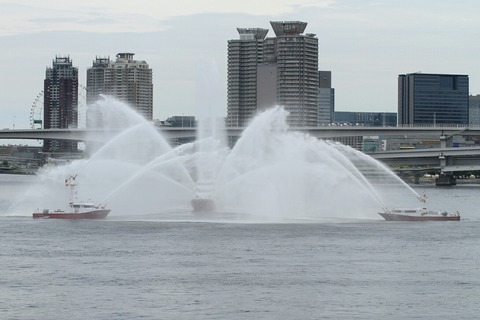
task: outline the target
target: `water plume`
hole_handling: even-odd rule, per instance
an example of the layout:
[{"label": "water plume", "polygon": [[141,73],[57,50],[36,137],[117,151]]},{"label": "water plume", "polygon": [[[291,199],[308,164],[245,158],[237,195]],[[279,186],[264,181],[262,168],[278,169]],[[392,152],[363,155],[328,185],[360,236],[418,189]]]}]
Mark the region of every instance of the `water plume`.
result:
[{"label": "water plume", "polygon": [[[410,207],[418,205],[416,193],[385,166],[363,153],[341,144],[317,139],[306,134],[291,131],[286,122],[288,114],[283,108],[278,107],[267,110],[255,117],[232,148],[226,147],[225,130],[219,116],[201,115],[199,121],[197,141],[172,148],[157,128],[130,109],[126,104],[109,97],[104,97],[96,106],[97,123],[105,128],[115,127],[120,130],[105,143],[89,149],[91,153],[87,159],[77,160],[62,166],[46,166],[39,174],[39,181],[34,190],[29,190],[12,210],[29,215],[37,208],[54,208],[63,204],[68,199],[63,183],[65,176],[78,173],[79,197],[106,202],[112,211],[108,218],[126,216],[140,219],[146,215],[160,219],[194,220],[214,218],[223,220],[258,221],[323,221],[327,219],[379,219],[377,212],[383,207],[405,206]],[[215,206],[214,212],[192,212],[191,201],[196,198],[208,198]]]}]

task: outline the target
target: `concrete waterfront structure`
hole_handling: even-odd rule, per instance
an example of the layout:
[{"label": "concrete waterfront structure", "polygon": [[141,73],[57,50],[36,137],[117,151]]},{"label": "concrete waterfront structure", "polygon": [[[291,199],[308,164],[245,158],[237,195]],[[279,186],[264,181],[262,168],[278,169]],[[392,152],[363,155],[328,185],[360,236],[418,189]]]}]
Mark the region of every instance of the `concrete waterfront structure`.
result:
[{"label": "concrete waterfront structure", "polygon": [[[56,57],[53,61],[52,67],[47,67],[45,75],[44,86],[44,129],[62,129],[77,128],[78,124],[78,69],[74,67],[69,57]],[[77,143],[73,141],[54,140],[46,139],[43,146],[44,152],[77,152]]]},{"label": "concrete waterfront structure", "polygon": [[410,73],[412,74],[401,74],[398,78],[398,121],[399,125],[469,125],[469,80],[468,75],[448,74]]},{"label": "concrete waterfront structure", "polygon": [[[139,113],[148,120],[152,120],[153,116],[153,94],[152,71],[146,61],[138,60],[133,59],[134,53],[117,53],[115,61],[111,61],[110,58],[105,58],[97,57],[93,63],[92,67],[87,70],[87,104],[90,106],[99,99],[100,94],[110,95],[122,101],[127,103]],[[100,124],[94,124],[91,119],[96,116],[87,118],[87,126],[98,125]]]},{"label": "concrete waterfront structure", "polygon": [[319,122],[318,110],[319,104],[318,38],[312,33],[303,34],[308,23],[299,21],[272,21],[271,25],[276,37],[266,38],[267,29],[253,28],[237,28],[241,39],[228,41],[228,97],[227,126],[245,126],[252,117],[260,110],[276,105],[282,106],[290,113],[288,120],[289,124],[296,127],[317,126]]},{"label": "concrete waterfront structure", "polygon": [[[173,116],[168,118],[164,121],[164,125],[165,127],[176,128],[194,128],[198,125],[194,116],[187,116],[181,115],[183,116]],[[179,138],[170,139],[170,143],[173,145],[180,145],[186,143],[194,142],[196,137],[194,136],[195,137]]]},{"label": "concrete waterfront structure", "polygon": [[[348,127],[396,127],[397,123],[397,114],[388,112],[358,112],[334,111],[333,126]],[[361,151],[367,151],[372,149],[373,140],[375,139],[376,149],[384,149],[386,146],[385,141],[378,136],[374,137],[368,136],[351,136],[347,137],[339,137],[331,139]]]}]

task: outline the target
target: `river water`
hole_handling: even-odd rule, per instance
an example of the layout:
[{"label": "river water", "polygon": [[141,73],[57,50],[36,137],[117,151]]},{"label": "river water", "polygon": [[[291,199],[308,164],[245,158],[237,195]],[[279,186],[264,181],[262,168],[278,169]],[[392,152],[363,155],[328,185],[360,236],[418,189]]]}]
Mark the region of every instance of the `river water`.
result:
[{"label": "river water", "polygon": [[7,216],[8,207],[34,181],[35,177],[0,175],[0,319],[342,319],[478,319],[480,312],[478,301],[480,294],[480,215],[477,210],[480,191],[479,185],[462,185],[445,188],[424,185],[414,188],[420,193],[428,193],[429,201],[446,210],[459,210],[463,216],[461,222],[388,222],[381,220],[337,220],[326,223],[246,223],[218,219],[182,220],[143,219],[139,217],[115,217],[114,212],[103,221],[33,220],[28,212],[23,216]]}]

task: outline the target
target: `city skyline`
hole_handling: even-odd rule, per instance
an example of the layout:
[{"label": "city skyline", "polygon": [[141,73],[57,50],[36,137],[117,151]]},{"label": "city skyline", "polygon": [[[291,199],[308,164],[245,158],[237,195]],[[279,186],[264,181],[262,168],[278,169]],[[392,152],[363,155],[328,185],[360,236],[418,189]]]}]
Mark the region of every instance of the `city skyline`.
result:
[{"label": "city skyline", "polygon": [[4,63],[4,70],[0,76],[0,128],[25,128],[29,126],[30,107],[36,96],[42,89],[43,75],[53,56],[68,55],[79,70],[79,83],[85,85],[86,71],[96,56],[113,56],[119,52],[135,52],[138,57],[148,62],[153,71],[154,98],[154,118],[162,120],[175,115],[198,115],[198,74],[204,65],[216,64],[220,84],[216,91],[222,98],[224,115],[227,109],[226,88],[227,40],[237,38],[236,27],[255,27],[269,29],[269,36],[274,35],[268,23],[275,20],[299,20],[308,22],[308,32],[315,33],[319,41],[319,70],[332,70],[333,86],[336,90],[336,110],[342,111],[395,112],[397,107],[397,78],[399,74],[418,72],[470,75],[470,93],[474,95],[480,92],[480,72],[476,66],[476,53],[480,46],[475,41],[480,26],[475,13],[480,6],[477,2],[446,3],[435,1],[406,1],[394,3],[390,1],[288,1],[277,1],[273,7],[254,2],[210,1],[175,6],[162,1],[138,1],[134,4],[118,1],[67,3],[56,1],[18,1],[14,3],[0,0],[0,42],[5,49],[0,53],[0,57]]}]

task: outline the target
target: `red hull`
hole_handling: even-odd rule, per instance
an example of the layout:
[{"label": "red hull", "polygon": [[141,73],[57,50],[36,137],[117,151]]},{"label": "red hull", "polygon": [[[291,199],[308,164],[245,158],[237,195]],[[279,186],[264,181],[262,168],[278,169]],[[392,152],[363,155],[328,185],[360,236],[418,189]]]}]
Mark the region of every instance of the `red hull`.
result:
[{"label": "red hull", "polygon": [[459,221],[460,219],[460,215],[449,215],[445,216],[441,215],[436,216],[432,215],[425,215],[421,216],[400,214],[385,213],[381,212],[383,213],[379,213],[385,220],[390,221]]},{"label": "red hull", "polygon": [[93,210],[88,212],[79,213],[59,212],[37,213],[33,213],[33,218],[38,218],[61,219],[104,219],[109,214],[111,210],[107,209],[101,209],[97,210]]}]

